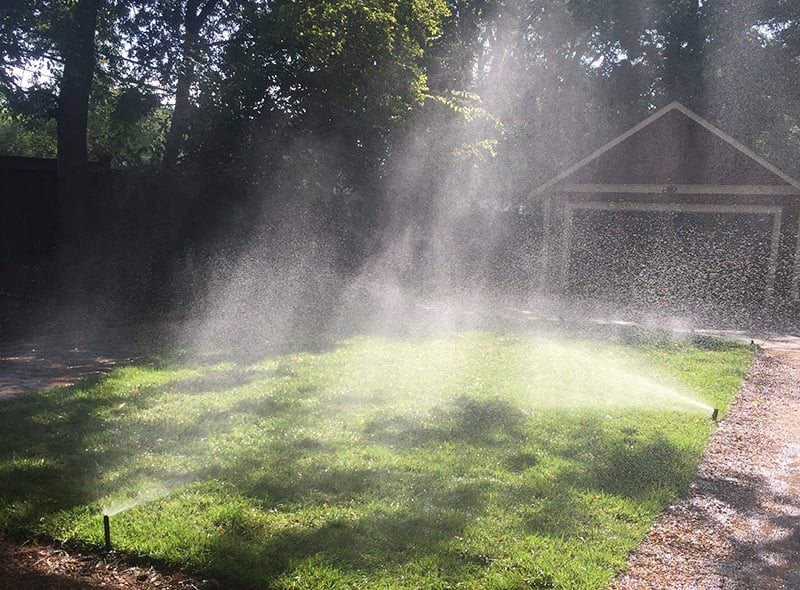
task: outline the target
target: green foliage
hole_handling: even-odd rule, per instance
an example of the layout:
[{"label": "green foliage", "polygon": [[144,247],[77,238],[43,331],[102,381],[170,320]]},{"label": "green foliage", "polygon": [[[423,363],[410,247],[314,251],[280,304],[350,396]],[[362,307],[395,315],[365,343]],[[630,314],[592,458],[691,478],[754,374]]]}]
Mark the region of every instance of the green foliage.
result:
[{"label": "green foliage", "polygon": [[56,149],[55,130],[55,122],[51,120],[43,120],[39,117],[20,114],[13,114],[5,110],[0,103],[0,155],[8,155],[51,158],[55,156]]},{"label": "green foliage", "polygon": [[292,588],[536,587],[601,588],[609,581],[663,507],[686,489],[712,425],[707,411],[679,402],[678,392],[726,408],[752,357],[751,348],[696,346],[689,342],[644,342],[634,347],[588,340],[561,341],[517,334],[467,333],[415,341],[360,336],[318,353],[301,350],[253,362],[188,360],[123,368],[100,380],[9,400],[0,403],[0,418],[7,427],[0,434],[0,530],[25,537],[35,534],[98,546],[103,540],[101,512],[111,512],[112,541],[117,549],[155,558],[220,578],[228,585]]},{"label": "green foliage", "polygon": [[[418,0],[401,2],[381,0],[353,1],[338,2],[284,3],[275,8],[276,17],[293,23],[293,38],[298,40],[296,48],[299,54],[295,59],[300,69],[295,73],[300,80],[305,79],[312,88],[332,93],[329,103],[320,106],[342,109],[340,116],[365,116],[367,120],[385,124],[407,112],[410,107],[421,102],[427,89],[426,76],[419,65],[428,39],[439,33],[441,17],[448,12],[444,1],[425,2]],[[323,98],[312,91],[307,99]]]},{"label": "green foliage", "polygon": [[[164,131],[169,119],[169,111],[161,106],[154,97],[135,88],[122,89],[113,85],[104,85],[96,80],[90,104],[88,146],[90,160],[106,162],[118,168],[125,168],[159,163]],[[0,154],[33,157],[56,158],[56,124],[53,107],[54,97],[45,89],[27,91],[23,102],[19,97],[0,111]]]},{"label": "green foliage", "polygon": [[[388,133],[421,103],[427,90],[426,77],[421,65],[425,45],[439,30],[439,22],[447,10],[444,1],[433,2],[373,0],[369,2],[275,2],[266,10],[252,9],[246,12],[224,55],[226,68],[202,81],[200,110],[207,115],[209,135],[200,134],[194,139],[203,142],[196,149],[208,150],[212,141],[222,141],[228,151],[236,157],[241,153],[271,155],[264,149],[278,147],[291,154],[293,143],[312,136],[322,151],[344,151],[354,170],[344,170],[352,176],[354,171],[367,176],[386,157]],[[285,133],[288,124],[293,132],[282,146],[264,146],[264,137],[272,133]]]},{"label": "green foliage", "polygon": [[102,81],[96,81],[90,104],[88,140],[90,159],[109,163],[116,168],[126,168],[144,166],[154,166],[160,164],[163,151],[164,132],[168,125],[170,115],[169,110],[161,106],[157,97],[136,87],[121,88],[111,84],[103,87]]},{"label": "green foliage", "polygon": [[[451,133],[454,126],[459,130],[458,138],[463,142],[455,147],[450,155],[458,159],[473,157],[479,159],[496,156],[496,148],[499,143],[498,137],[502,134],[503,124],[482,106],[480,96],[474,93],[451,91],[445,95],[428,95],[428,100],[444,106],[455,115],[455,123],[450,118]],[[438,127],[433,133],[442,131],[442,127]],[[433,121],[429,119],[425,122],[432,126]]]},{"label": "green foliage", "polygon": [[[101,3],[96,39],[98,59],[90,124],[91,153],[121,165],[153,162],[161,157],[175,107],[187,117],[180,130],[182,161],[197,172],[224,173],[246,185],[273,182],[283,185],[285,168],[311,169],[323,162],[362,201],[399,193],[385,185],[406,155],[407,144],[443,129],[443,114],[429,103],[461,110],[462,137],[453,140],[456,119],[447,121],[446,147],[436,157],[457,169],[461,158],[477,162],[473,192],[513,198],[667,101],[681,100],[775,162],[794,173],[798,103],[800,16],[792,3],[704,2],[681,1],[651,4],[630,1],[574,0],[568,2],[459,0],[273,1],[237,0],[116,0]],[[72,3],[9,0],[0,28],[0,85],[10,115],[47,117],[60,84],[61,62],[67,57]],[[30,88],[20,83],[18,66],[31,71],[46,67],[50,73]],[[22,137],[13,148],[33,154],[46,153],[36,141]],[[319,180],[294,172],[292,184],[316,184]],[[482,128],[470,116],[470,109],[479,105]],[[319,181],[321,192],[332,190],[330,183]],[[198,29],[187,39],[187,22]],[[182,76],[186,93],[176,97]],[[491,127],[501,122],[502,134]],[[158,95],[158,106],[147,101]]]}]

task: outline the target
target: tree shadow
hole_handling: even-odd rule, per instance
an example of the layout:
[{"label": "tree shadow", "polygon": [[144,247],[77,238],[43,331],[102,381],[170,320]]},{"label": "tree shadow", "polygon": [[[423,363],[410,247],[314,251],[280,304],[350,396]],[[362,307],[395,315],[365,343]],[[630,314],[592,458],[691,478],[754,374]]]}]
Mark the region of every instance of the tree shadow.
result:
[{"label": "tree shadow", "polygon": [[410,448],[448,441],[456,441],[476,445],[498,445],[511,440],[524,438],[528,416],[516,406],[500,398],[491,398],[485,399],[466,396],[461,396],[434,409],[430,418],[421,421],[418,417],[399,415],[374,417],[366,423],[363,429],[364,435],[371,441],[388,446],[402,448]]},{"label": "tree shadow", "polygon": [[[488,558],[454,550],[450,545],[452,540],[462,535],[475,518],[475,512],[480,513],[485,484],[474,483],[443,490],[436,476],[418,476],[412,486],[417,492],[417,500],[399,503],[394,507],[385,506],[357,517],[343,515],[330,517],[316,526],[286,528],[266,538],[247,539],[245,535],[225,535],[211,538],[207,550],[214,569],[225,563],[231,587],[248,587],[256,584],[275,588],[279,579],[307,560],[331,564],[341,571],[366,575],[423,559],[434,560],[440,575],[462,580],[465,573],[488,566]],[[404,474],[388,472],[370,472],[342,470],[330,474],[316,482],[325,488],[334,489],[338,483],[360,479],[367,487],[377,479],[403,478]],[[345,502],[351,493],[360,494],[364,491],[358,484],[346,484],[337,502]],[[240,523],[239,530],[247,530],[248,523]]]},{"label": "tree shadow", "polygon": [[[694,485],[701,494],[715,502],[694,503],[692,507],[703,521],[726,530],[726,522],[716,525],[719,515],[712,511],[715,506],[723,505],[734,515],[733,519],[751,520],[747,526],[750,534],[737,528],[727,530],[725,534],[727,543],[732,549],[729,553],[714,562],[714,570],[738,582],[737,588],[800,588],[800,570],[796,567],[800,560],[800,505],[797,498],[777,491],[773,482],[761,477],[738,472],[724,478],[718,477],[699,478]],[[725,519],[732,520],[729,512]]]},{"label": "tree shadow", "polygon": [[[255,417],[278,414],[288,421],[302,416],[302,409],[288,399],[271,396],[242,400],[230,408],[206,412],[179,424],[167,418],[152,417],[135,427],[120,428],[121,421],[155,406],[164,391],[174,391],[189,396],[250,385],[263,374],[235,367],[225,371],[209,371],[192,378],[177,378],[155,385],[121,387],[108,384],[111,375],[94,376],[71,386],[35,392],[3,400],[0,407],[0,497],[9,510],[11,527],[35,527],[37,516],[93,503],[113,490],[118,481],[130,481],[152,473],[152,469],[135,467],[136,459],[144,454],[171,451],[179,444],[189,453],[196,442],[231,428],[228,419],[231,414]],[[100,478],[103,472],[122,471],[116,478]],[[184,479],[192,474],[184,473],[173,478]]]},{"label": "tree shadow", "polygon": [[251,370],[246,367],[235,366],[224,370],[205,371],[200,375],[177,379],[169,383],[169,390],[177,391],[184,395],[200,395],[215,392],[224,391],[240,387],[245,387],[266,376],[265,372]]},{"label": "tree shadow", "polygon": [[41,392],[2,402],[0,413],[4,427],[0,432],[0,462],[4,467],[0,472],[0,488],[4,502],[22,506],[27,518],[33,518],[50,510],[67,508],[92,502],[97,492],[96,479],[102,465],[108,465],[108,449],[106,417],[112,406],[109,400],[99,397],[82,395],[77,386],[60,389],[57,395]]},{"label": "tree shadow", "polygon": [[697,464],[697,457],[695,453],[681,449],[664,437],[658,437],[633,449],[627,448],[620,444],[604,444],[597,450],[598,458],[587,470],[588,480],[594,488],[612,494],[632,498],[638,498],[651,493],[653,489],[659,488],[678,489],[684,490],[688,487]]}]

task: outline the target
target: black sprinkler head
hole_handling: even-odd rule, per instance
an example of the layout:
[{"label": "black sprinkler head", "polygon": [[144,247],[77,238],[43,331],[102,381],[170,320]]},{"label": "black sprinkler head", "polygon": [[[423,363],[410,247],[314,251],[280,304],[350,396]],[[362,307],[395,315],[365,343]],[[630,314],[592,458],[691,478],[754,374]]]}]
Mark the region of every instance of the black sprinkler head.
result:
[{"label": "black sprinkler head", "polygon": [[717,408],[713,408],[711,419],[716,422],[718,419],[719,413],[719,409]]},{"label": "black sprinkler head", "polygon": [[110,532],[110,523],[108,515],[104,515],[103,518],[105,544],[106,551],[112,551]]}]

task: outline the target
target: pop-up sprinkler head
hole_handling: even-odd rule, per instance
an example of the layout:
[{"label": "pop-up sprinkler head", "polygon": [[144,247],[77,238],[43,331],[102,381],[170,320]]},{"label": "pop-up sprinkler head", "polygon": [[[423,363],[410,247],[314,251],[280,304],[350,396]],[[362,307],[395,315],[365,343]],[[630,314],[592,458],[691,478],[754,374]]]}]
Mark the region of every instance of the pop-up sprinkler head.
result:
[{"label": "pop-up sprinkler head", "polygon": [[711,418],[714,422],[718,421],[719,411],[719,409],[717,408],[713,408]]},{"label": "pop-up sprinkler head", "polygon": [[105,547],[106,551],[111,551],[112,549],[111,543],[110,528],[110,523],[108,515],[104,515],[103,518],[104,531]]}]

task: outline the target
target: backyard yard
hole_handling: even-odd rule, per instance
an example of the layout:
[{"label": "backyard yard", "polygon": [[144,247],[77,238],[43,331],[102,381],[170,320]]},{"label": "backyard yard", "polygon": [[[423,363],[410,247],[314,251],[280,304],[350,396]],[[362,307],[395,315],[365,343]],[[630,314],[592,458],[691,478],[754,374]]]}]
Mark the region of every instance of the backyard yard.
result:
[{"label": "backyard yard", "polygon": [[715,423],[710,418],[714,407],[724,416],[753,358],[753,347],[709,338],[675,338],[662,333],[618,330],[567,334],[475,331],[421,338],[359,336],[315,346],[236,357],[221,351],[153,356],[73,386],[12,397],[0,404],[0,532],[12,539],[43,539],[101,554],[104,550],[103,516],[108,515],[112,551],[219,581],[223,587],[298,588],[603,588],[612,582],[662,510],[686,493]]}]

